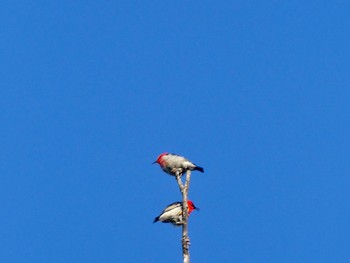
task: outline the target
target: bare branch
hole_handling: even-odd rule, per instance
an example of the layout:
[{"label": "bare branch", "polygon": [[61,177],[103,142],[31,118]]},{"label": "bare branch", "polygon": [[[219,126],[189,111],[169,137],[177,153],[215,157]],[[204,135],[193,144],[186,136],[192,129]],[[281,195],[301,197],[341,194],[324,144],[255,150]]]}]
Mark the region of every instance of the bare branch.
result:
[{"label": "bare branch", "polygon": [[191,172],[189,169],[186,174],[186,179],[185,184],[184,186],[181,179],[181,175],[177,172],[176,175],[176,179],[178,183],[183,199],[182,214],[182,218],[183,222],[182,227],[182,242],[183,258],[183,262],[186,263],[190,263],[190,255],[189,251],[190,241],[188,233],[188,202],[187,204],[188,198],[188,193],[190,181]]},{"label": "bare branch", "polygon": [[177,170],[176,172],[176,176],[175,176],[181,193],[183,196],[184,186],[182,182],[181,177],[181,176]]}]

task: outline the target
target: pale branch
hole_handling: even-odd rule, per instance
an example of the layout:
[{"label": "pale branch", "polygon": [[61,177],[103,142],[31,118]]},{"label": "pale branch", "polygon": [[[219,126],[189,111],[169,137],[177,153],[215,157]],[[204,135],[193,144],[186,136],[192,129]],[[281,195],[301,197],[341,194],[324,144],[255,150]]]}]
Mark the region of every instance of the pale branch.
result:
[{"label": "pale branch", "polygon": [[181,179],[181,175],[177,172],[176,175],[176,179],[183,198],[182,215],[182,222],[183,220],[182,229],[182,242],[183,258],[183,262],[186,263],[190,263],[190,255],[189,251],[190,241],[188,233],[188,202],[187,204],[188,198],[188,193],[190,181],[191,172],[189,169],[186,173],[186,180],[184,186]]},{"label": "pale branch", "polygon": [[181,177],[181,176],[177,170],[176,175],[177,176],[175,176],[181,193],[183,196],[184,186],[182,182]]}]

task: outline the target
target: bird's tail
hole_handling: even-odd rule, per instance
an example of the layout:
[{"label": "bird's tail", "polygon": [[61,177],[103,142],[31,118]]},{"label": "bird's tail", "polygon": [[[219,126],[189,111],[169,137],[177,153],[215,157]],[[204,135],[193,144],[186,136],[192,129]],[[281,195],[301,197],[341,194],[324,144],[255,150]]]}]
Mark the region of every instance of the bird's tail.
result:
[{"label": "bird's tail", "polygon": [[159,222],[159,217],[157,217],[155,218],[153,223],[157,222],[158,220]]},{"label": "bird's tail", "polygon": [[199,171],[203,173],[204,173],[204,169],[201,167],[197,166],[193,169]]}]

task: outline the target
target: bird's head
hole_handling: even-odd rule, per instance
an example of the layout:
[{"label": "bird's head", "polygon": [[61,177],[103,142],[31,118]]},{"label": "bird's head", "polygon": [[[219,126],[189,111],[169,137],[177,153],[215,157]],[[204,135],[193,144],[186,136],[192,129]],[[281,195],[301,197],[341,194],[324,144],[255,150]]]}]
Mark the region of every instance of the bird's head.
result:
[{"label": "bird's head", "polygon": [[191,201],[189,200],[187,201],[188,207],[188,214],[189,214],[194,210],[195,210],[199,211],[200,209],[194,205],[195,204]]},{"label": "bird's head", "polygon": [[152,163],[152,164],[159,163],[160,165],[161,161],[161,158],[162,160],[163,156],[168,155],[168,152],[167,152],[160,154],[157,159],[157,160]]}]

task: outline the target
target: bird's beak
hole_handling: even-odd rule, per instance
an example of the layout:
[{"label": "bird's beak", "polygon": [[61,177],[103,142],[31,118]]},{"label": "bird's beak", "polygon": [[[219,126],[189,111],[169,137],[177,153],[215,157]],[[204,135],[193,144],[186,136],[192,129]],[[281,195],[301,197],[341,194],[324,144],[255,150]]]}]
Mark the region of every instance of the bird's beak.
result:
[{"label": "bird's beak", "polygon": [[152,164],[152,165],[158,162],[156,161],[155,160]]},{"label": "bird's beak", "polygon": [[199,211],[200,209],[198,207],[194,207],[195,210]]}]

